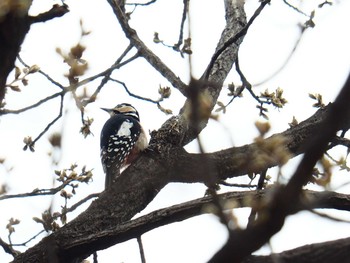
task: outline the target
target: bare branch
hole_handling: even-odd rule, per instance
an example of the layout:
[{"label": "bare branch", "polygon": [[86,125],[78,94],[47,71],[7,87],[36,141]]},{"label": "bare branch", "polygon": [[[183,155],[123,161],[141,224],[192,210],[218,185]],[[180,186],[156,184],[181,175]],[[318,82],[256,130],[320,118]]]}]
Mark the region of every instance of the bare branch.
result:
[{"label": "bare branch", "polygon": [[183,0],[184,4],[182,16],[180,28],[180,32],[178,41],[174,46],[173,48],[176,49],[176,47],[179,51],[179,48],[183,42],[183,34],[184,26],[186,18],[188,11],[189,4],[189,0]]},{"label": "bare branch", "polygon": [[262,0],[260,5],[253,15],[244,27],[237,33],[226,41],[222,46],[217,49],[211,59],[204,76],[204,79],[208,80],[209,79],[209,75],[213,68],[215,63],[219,57],[227,48],[233,44],[237,44],[237,43],[241,37],[242,38],[247,32],[249,28],[254,21],[260,14],[261,12],[268,3],[270,3],[270,0]]},{"label": "bare branch", "polygon": [[20,252],[13,249],[12,245],[8,244],[0,238],[0,245],[4,250],[7,253],[13,256],[14,257],[20,254]]},{"label": "bare branch", "polygon": [[146,263],[145,255],[142,242],[141,236],[137,237],[137,240],[139,248],[141,260],[142,263]]},{"label": "bare branch", "polygon": [[64,15],[69,12],[68,5],[64,4],[63,5],[59,5],[55,4],[49,11],[42,13],[36,16],[31,16],[30,18],[30,22],[32,23],[45,22],[54,18],[60,17]]},{"label": "bare branch", "polygon": [[108,81],[113,71],[122,67],[139,57],[139,54],[137,53],[128,59],[123,62],[122,61],[125,57],[131,50],[133,46],[129,44],[128,46],[121,55],[110,68],[94,76],[81,81],[81,84],[80,81],[77,85],[81,86],[82,85],[86,85],[83,83],[87,83],[94,80],[95,79],[103,76],[103,78],[101,82],[89,99],[83,101],[83,106],[85,106],[90,103],[94,102],[96,100],[97,96],[103,87]]},{"label": "bare branch", "polygon": [[130,91],[124,82],[111,78],[109,78],[110,80],[119,84],[123,86],[125,90],[128,94],[128,95],[137,99],[153,103],[158,104],[161,100],[162,99],[158,100],[155,100],[148,98],[143,97],[133,93]]},{"label": "bare branch", "polygon": [[60,96],[62,97],[65,93],[65,91],[62,91],[55,93],[33,104],[29,106],[16,110],[1,109],[0,112],[0,116],[6,114],[18,114],[26,111],[37,107],[46,102],[50,100]]},{"label": "bare branch", "polygon": [[309,18],[311,17],[309,15],[305,13],[301,10],[295,6],[291,4],[286,0],[283,0],[284,3],[291,8],[297,12]]},{"label": "bare branch", "polygon": [[59,111],[58,115],[52,120],[38,136],[33,140],[29,143],[25,145],[23,149],[25,150],[28,148],[33,151],[34,150],[34,146],[37,141],[50,129],[52,125],[56,123],[62,116],[63,110],[63,105],[64,97],[62,94],[60,104]]},{"label": "bare branch", "polygon": [[345,238],[332,241],[310,244],[312,245],[307,245],[279,253],[274,253],[270,255],[266,256],[250,256],[241,262],[244,263],[263,263],[284,262],[288,263],[297,262],[318,263],[341,262],[350,262],[350,255],[348,252],[350,248],[350,238]]},{"label": "bare branch", "polygon": [[67,180],[57,187],[56,188],[44,189],[35,189],[31,192],[23,193],[19,194],[3,195],[0,196],[0,201],[3,200],[16,198],[31,197],[49,195],[54,195],[63,189],[72,182],[75,180],[70,179],[68,180]]},{"label": "bare branch", "polygon": [[288,64],[291,59],[295,53],[300,44],[305,32],[308,27],[300,27],[300,34],[288,56],[283,62],[272,74],[261,81],[252,85],[255,87],[257,87],[269,81],[278,75]]},{"label": "bare branch", "polygon": [[30,242],[35,239],[40,235],[45,232],[46,232],[44,229],[40,231],[32,237],[28,239],[28,240],[21,243],[15,243],[11,245],[13,246],[25,246]]},{"label": "bare branch", "polygon": [[187,95],[187,85],[182,82],[180,78],[175,75],[171,70],[171,69],[166,66],[159,57],[154,54],[142,41],[138,36],[135,30],[131,28],[128,22],[127,16],[119,5],[115,0],[108,0],[108,1],[112,8],[126,36],[130,41],[133,46],[137,49],[139,54],[143,57],[160,73],[176,88],[185,96]]},{"label": "bare branch", "polygon": [[126,3],[126,5],[143,6],[145,6],[150,5],[156,2],[158,0],[151,0],[151,1],[144,3]]},{"label": "bare branch", "polygon": [[[48,79],[51,83],[63,90],[64,90],[64,86],[50,77],[47,73],[43,72],[40,68],[38,71],[38,72]],[[29,68],[30,67],[27,63],[26,64],[23,60],[20,55],[19,53],[17,57],[18,59],[25,67]]]},{"label": "bare branch", "polygon": [[70,212],[74,211],[77,208],[84,203],[93,198],[97,198],[98,197],[100,193],[93,193],[95,194],[91,194],[82,199],[70,207],[66,209],[65,209],[64,213],[57,213],[52,217],[57,218],[58,218],[67,214]]}]

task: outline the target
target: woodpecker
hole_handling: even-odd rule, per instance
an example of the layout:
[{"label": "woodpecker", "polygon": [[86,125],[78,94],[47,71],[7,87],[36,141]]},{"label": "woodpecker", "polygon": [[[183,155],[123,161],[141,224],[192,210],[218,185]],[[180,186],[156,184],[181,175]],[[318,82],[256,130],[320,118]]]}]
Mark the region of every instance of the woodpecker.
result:
[{"label": "woodpecker", "polygon": [[134,161],[140,152],[148,147],[148,142],[147,137],[140,123],[139,114],[135,108],[130,104],[126,103],[122,103],[111,109],[101,108],[110,114],[110,118],[107,120],[102,129],[100,138],[101,158],[103,168],[106,175],[105,186],[106,190],[120,174],[120,169]]}]

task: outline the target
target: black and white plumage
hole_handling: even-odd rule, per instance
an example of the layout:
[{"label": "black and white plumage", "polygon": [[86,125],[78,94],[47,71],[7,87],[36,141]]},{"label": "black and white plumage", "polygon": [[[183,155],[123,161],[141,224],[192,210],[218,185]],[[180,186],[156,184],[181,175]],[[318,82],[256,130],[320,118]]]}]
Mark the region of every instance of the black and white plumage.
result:
[{"label": "black and white plumage", "polygon": [[102,108],[109,113],[110,117],[104,125],[101,132],[100,146],[101,148],[101,159],[103,168],[106,175],[105,184],[105,188],[108,188],[120,173],[120,169],[134,161],[140,152],[147,148],[148,144],[147,138],[140,124],[138,111],[133,106],[127,103],[122,103],[111,109]]}]

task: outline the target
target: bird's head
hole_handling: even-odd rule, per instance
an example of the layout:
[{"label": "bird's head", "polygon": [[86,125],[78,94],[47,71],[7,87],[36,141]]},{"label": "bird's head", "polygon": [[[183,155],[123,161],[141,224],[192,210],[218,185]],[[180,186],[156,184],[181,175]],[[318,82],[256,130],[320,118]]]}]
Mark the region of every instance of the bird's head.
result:
[{"label": "bird's head", "polygon": [[123,103],[119,104],[113,108],[100,108],[103,110],[109,113],[111,117],[116,115],[119,114],[130,116],[131,116],[139,120],[139,116],[138,111],[130,104],[126,103]]}]

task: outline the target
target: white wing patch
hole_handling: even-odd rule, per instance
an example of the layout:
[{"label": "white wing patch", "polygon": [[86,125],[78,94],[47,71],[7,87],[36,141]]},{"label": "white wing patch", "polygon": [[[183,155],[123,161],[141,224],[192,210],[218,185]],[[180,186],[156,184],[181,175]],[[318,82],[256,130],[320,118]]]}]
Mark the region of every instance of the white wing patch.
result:
[{"label": "white wing patch", "polygon": [[118,131],[117,136],[124,136],[126,137],[131,135],[131,128],[133,127],[133,123],[127,120],[123,122],[119,130]]}]

